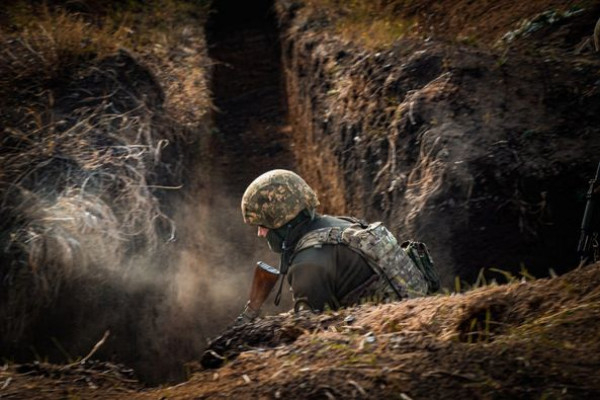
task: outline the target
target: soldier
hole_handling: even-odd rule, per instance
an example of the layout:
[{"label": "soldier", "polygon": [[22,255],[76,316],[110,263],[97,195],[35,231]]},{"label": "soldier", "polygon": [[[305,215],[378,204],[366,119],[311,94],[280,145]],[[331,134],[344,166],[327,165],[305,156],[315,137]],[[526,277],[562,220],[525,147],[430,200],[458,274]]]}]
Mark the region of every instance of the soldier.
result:
[{"label": "soldier", "polygon": [[265,173],[254,180],[245,191],[241,205],[244,222],[258,227],[258,236],[266,238],[270,250],[281,254],[280,274],[286,276],[292,290],[296,307],[300,304],[306,305],[314,311],[322,311],[326,308],[335,309],[356,304],[362,299],[375,299],[379,301],[397,300],[409,297],[424,295],[427,291],[427,284],[422,273],[406,254],[389,231],[379,223],[368,225],[351,218],[320,215],[315,212],[319,202],[314,191],[300,176],[291,171],[276,169]]}]

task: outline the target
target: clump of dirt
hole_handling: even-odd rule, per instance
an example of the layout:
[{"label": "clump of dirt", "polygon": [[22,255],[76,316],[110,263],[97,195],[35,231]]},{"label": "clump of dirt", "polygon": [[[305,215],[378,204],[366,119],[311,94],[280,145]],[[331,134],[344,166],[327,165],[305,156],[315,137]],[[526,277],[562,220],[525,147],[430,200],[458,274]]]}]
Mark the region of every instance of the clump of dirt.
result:
[{"label": "clump of dirt", "polygon": [[[456,276],[472,284],[482,268],[487,278],[502,280],[502,276],[487,270],[493,267],[516,274],[527,271],[536,276],[546,276],[551,269],[560,274],[577,265],[576,245],[578,226],[584,207],[584,194],[598,162],[599,95],[598,54],[590,45],[600,7],[592,3],[569,9],[575,3],[531,2],[526,5],[512,1],[476,5],[471,2],[410,2],[376,3],[400,18],[416,16],[413,29],[395,41],[374,47],[363,47],[346,38],[337,21],[377,18],[363,10],[357,17],[352,9],[333,2],[278,2],[277,6],[282,32],[290,115],[294,125],[293,143],[300,173],[318,190],[325,212],[354,214],[372,220],[383,220],[400,237],[426,241],[441,272],[446,287],[453,288]],[[475,35],[472,41],[459,40],[460,35]]]}]

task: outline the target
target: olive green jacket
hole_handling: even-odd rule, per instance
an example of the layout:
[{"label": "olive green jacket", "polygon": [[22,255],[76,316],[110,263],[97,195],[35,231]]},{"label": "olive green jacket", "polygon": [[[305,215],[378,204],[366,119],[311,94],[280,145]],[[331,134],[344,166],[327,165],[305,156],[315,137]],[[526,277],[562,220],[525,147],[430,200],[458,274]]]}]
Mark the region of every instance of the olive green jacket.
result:
[{"label": "olive green jacket", "polygon": [[[289,264],[287,278],[293,292],[294,301],[304,301],[315,311],[323,311],[327,305],[331,310],[357,303],[363,289],[377,279],[377,275],[362,257],[356,252],[344,245],[324,245],[320,247],[310,247],[288,255],[287,260]],[[301,237],[312,230],[335,226],[349,226],[351,222],[330,216],[317,216],[314,220],[310,221],[292,234],[286,245],[292,249]]]}]

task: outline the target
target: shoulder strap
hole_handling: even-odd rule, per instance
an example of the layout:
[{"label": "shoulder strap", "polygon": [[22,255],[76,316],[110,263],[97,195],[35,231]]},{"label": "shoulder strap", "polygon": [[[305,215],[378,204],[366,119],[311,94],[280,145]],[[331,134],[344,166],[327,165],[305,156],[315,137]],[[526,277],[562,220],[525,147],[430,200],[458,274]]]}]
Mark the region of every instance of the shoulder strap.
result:
[{"label": "shoulder strap", "polygon": [[325,227],[327,228],[322,228],[311,231],[304,235],[297,243],[294,249],[294,253],[309,247],[319,247],[325,244],[337,244],[342,243],[342,234],[345,228],[339,227]]},{"label": "shoulder strap", "polygon": [[334,216],[334,218],[337,218],[351,223],[360,225],[362,228],[366,228],[369,225],[365,220],[351,216]]}]

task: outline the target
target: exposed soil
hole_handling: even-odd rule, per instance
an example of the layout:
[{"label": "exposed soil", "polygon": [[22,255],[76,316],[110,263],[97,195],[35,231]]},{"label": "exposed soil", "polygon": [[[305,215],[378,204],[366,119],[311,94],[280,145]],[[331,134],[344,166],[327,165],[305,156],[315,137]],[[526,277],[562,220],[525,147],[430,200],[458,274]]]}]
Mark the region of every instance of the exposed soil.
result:
[{"label": "exposed soil", "polygon": [[[576,243],[587,180],[593,175],[600,146],[598,130],[600,116],[598,54],[588,46],[600,11],[598,2],[586,3],[584,11],[548,22],[538,13],[554,10],[555,2],[502,2],[502,7],[490,2],[458,2],[415,2],[408,6],[401,2],[389,2],[386,10],[397,13],[398,19],[419,16],[412,32],[393,44],[366,50],[336,33],[336,21],[345,15],[315,2],[312,7],[298,7],[296,3],[278,2],[280,22],[287,33],[283,44],[289,107],[293,124],[294,149],[301,174],[317,189],[326,212],[344,212],[384,221],[399,236],[416,238],[428,243],[448,288],[453,286],[456,275],[471,283],[482,269],[497,268],[517,274],[524,268],[536,276],[546,276],[551,268],[560,274],[577,265]],[[474,35],[468,42],[460,40],[467,30]],[[514,39],[507,42],[501,39],[513,31]],[[488,279],[500,275],[486,272]],[[527,22],[538,21],[534,29]],[[557,10],[574,5],[572,1]]]},{"label": "exposed soil", "polygon": [[[196,276],[201,266],[185,272],[183,240],[178,240],[187,225],[174,205],[182,199],[189,154],[196,155],[210,103],[206,88],[204,39],[201,30],[191,24],[198,15],[160,13],[160,24],[170,25],[175,17],[179,25],[148,48],[118,49],[118,35],[98,29],[102,16],[76,13],[34,2],[1,9],[4,17],[14,25],[0,26],[0,87],[3,112],[0,116],[0,242],[0,357],[7,362],[70,362],[90,350],[106,331],[111,334],[94,356],[105,361],[124,362],[148,383],[182,378],[182,361],[206,344],[194,308],[203,303],[188,301],[184,284]],[[146,27],[156,8],[148,7],[138,28]],[[17,26],[22,12],[37,12],[26,19],[27,29]],[[180,102],[185,93],[195,93],[193,98]],[[111,7],[96,4],[101,11]]]}]

